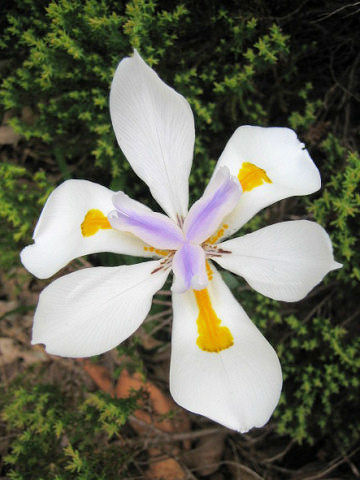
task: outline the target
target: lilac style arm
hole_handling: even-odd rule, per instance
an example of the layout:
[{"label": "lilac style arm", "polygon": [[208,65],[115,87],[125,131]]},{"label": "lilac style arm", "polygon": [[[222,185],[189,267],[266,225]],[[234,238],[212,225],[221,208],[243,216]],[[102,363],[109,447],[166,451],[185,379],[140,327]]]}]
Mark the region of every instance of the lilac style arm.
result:
[{"label": "lilac style arm", "polygon": [[113,202],[116,209],[109,213],[108,218],[111,226],[115,229],[132,233],[148,244],[156,248],[174,250],[180,248],[184,241],[184,236],[181,230],[175,223],[175,222],[163,214],[154,212],[139,202],[133,200],[121,191],[114,195]]},{"label": "lilac style arm", "polygon": [[194,243],[200,244],[216,231],[224,217],[234,209],[240,198],[242,191],[240,184],[237,178],[231,176],[228,167],[222,167],[211,180],[203,195],[191,208],[188,215],[185,220],[183,229],[186,236],[187,241]]}]

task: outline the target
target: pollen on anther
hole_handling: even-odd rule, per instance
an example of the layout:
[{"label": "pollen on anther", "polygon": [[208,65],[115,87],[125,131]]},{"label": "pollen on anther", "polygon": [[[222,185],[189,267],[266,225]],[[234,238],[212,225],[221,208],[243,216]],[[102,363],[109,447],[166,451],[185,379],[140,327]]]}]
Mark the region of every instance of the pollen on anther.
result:
[{"label": "pollen on anther", "polygon": [[217,232],[206,240],[206,243],[213,244],[215,244],[224,234],[226,230],[229,226],[227,224],[223,224],[217,231]]},{"label": "pollen on anther", "polygon": [[150,246],[145,246],[143,247],[144,251],[149,251],[153,253],[155,253],[160,256],[166,256],[170,253],[169,252],[168,250],[155,249],[154,247]]}]

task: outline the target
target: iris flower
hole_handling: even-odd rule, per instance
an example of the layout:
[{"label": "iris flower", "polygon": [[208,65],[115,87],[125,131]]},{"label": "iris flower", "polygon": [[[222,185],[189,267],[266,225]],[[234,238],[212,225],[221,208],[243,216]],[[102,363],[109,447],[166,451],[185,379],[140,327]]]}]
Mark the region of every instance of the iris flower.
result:
[{"label": "iris flower", "polygon": [[117,141],[136,174],[147,184],[153,197],[166,213],[157,213],[121,192],[116,193],[100,185],[84,180],[68,180],[56,188],[48,198],[34,232],[34,242],[21,252],[22,263],[33,274],[42,279],[50,277],[76,257],[103,251],[148,258],[143,262],[129,266],[85,268],[57,279],[42,291],[34,318],[32,344],[44,343],[47,353],[68,357],[86,357],[100,354],[114,348],[137,330],[149,312],[154,294],[163,286],[170,272],[174,275],[172,287],[173,319],[170,376],[170,391],[176,402],[183,407],[241,432],[265,425],[279,401],[282,384],[281,367],[275,351],[251,321],[222,279],[213,262],[244,278],[255,290],[273,299],[290,302],[300,300],[330,271],[341,266],[334,261],[329,236],[319,224],[304,220],[281,222],[226,241],[261,209],[281,199],[295,195],[311,194],[320,188],[320,174],[307,151],[292,129],[240,126],[227,143],[203,196],[188,210],[188,182],[194,147],[194,121],[191,109],[186,99],[164,83],[135,51],[133,56],[122,60],[118,66],[113,79],[110,96],[110,112]]}]

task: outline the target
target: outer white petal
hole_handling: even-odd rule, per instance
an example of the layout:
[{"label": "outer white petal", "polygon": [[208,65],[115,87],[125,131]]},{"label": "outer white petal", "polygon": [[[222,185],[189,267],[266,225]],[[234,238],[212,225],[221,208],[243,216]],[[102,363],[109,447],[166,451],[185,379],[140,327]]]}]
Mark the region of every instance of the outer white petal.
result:
[{"label": "outer white petal", "polygon": [[249,284],[257,291],[271,298],[290,302],[300,300],[306,296],[308,292],[318,284],[329,271],[340,268],[341,264],[334,261],[330,238],[324,229],[316,223],[304,220],[278,223],[264,228],[250,234],[221,243],[221,249],[233,252],[213,259],[224,268],[244,277]]},{"label": "outer white petal", "polygon": [[225,218],[224,222],[229,225],[226,236],[230,235],[236,231],[261,209],[277,201],[291,196],[304,195],[317,191],[321,186],[319,171],[313,162],[304,146],[298,139],[295,132],[291,129],[278,127],[268,128],[249,126],[243,126],[238,128],[228,142],[219,160],[214,173],[222,166],[227,166],[233,176],[237,176],[244,162],[249,162],[265,170],[272,183],[266,183],[247,192],[243,192],[237,207]]},{"label": "outer white petal", "polygon": [[23,264],[31,273],[40,278],[47,278],[55,273],[73,259],[80,256],[104,251],[131,255],[148,256],[144,249],[145,243],[131,234],[110,229],[101,229],[94,235],[87,237],[82,236],[81,225],[87,212],[92,209],[98,209],[106,216],[113,208],[112,199],[114,192],[100,185],[84,180],[68,180],[55,189],[48,198],[35,229],[33,236],[35,243],[23,249],[21,253],[21,260]]},{"label": "outer white petal", "polygon": [[130,266],[110,267],[99,267],[84,269],[59,278],[44,289],[40,296],[34,319],[32,344],[42,343],[46,345],[46,351],[52,354],[69,357],[86,357],[100,354],[113,348],[123,341],[138,328],[150,310],[153,295],[163,286],[168,274],[162,270],[155,273],[151,273],[160,266],[160,261],[151,261]]},{"label": "outer white petal", "polygon": [[123,59],[118,66],[113,79],[110,96],[110,112],[115,133],[120,146],[136,174],[148,185],[153,196],[171,218],[177,220],[177,215],[186,216],[188,203],[188,179],[191,167],[194,142],[194,123],[192,111],[187,101],[181,95],[161,81],[157,74],[142,60],[135,50],[133,57]]},{"label": "outer white petal", "polygon": [[200,350],[196,344],[198,307],[193,292],[189,291],[183,294],[173,294],[174,321],[172,336],[172,348],[170,374],[170,389],[173,397],[178,404],[195,413],[201,414],[232,429],[245,432],[254,427],[261,427],[268,421],[279,400],[282,383],[281,367],[275,351],[250,320],[213,267],[214,277],[208,287],[213,307],[224,325],[229,328],[234,338],[234,346],[217,353],[211,353]]}]

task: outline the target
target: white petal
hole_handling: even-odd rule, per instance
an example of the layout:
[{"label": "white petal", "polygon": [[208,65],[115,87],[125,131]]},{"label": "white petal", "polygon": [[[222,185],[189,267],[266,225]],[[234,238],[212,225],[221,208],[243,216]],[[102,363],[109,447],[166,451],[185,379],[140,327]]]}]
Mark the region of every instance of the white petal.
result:
[{"label": "white petal", "polygon": [[208,288],[213,308],[225,327],[229,328],[233,336],[234,345],[218,353],[211,353],[200,349],[196,343],[198,335],[197,328],[197,319],[199,311],[193,292],[189,291],[183,294],[173,294],[174,317],[170,374],[170,389],[173,397],[178,404],[191,411],[205,416],[232,429],[245,432],[254,427],[261,427],[268,421],[279,400],[282,383],[281,368],[275,351],[250,320],[216,271],[212,266],[214,277]]},{"label": "white petal", "polygon": [[319,171],[313,162],[303,144],[298,140],[295,132],[287,128],[267,128],[251,126],[243,126],[238,128],[228,142],[219,160],[214,173],[222,166],[227,166],[233,176],[237,176],[244,163],[248,162],[264,170],[272,183],[265,182],[260,186],[256,187],[249,191],[244,191],[237,206],[230,215],[226,217],[224,221],[229,227],[225,234],[228,236],[235,232],[261,209],[277,201],[291,196],[304,195],[317,191],[321,186]]},{"label": "white petal", "polygon": [[181,95],[161,81],[157,74],[142,60],[136,50],[133,57],[123,59],[118,66],[113,79],[110,96],[110,112],[115,133],[120,146],[136,174],[148,185],[153,196],[171,218],[177,221],[177,215],[185,217],[188,205],[188,179],[191,167],[194,143],[194,123],[192,111],[187,101]]},{"label": "white petal", "polygon": [[253,288],[264,295],[277,300],[288,301],[297,301],[305,297],[309,291],[317,285],[329,271],[340,268],[340,264],[334,261],[331,242],[327,233],[319,224],[305,220],[277,223],[247,235],[221,243],[221,249],[233,252],[213,259],[224,268],[244,277]]},{"label": "white petal", "polygon": [[40,296],[34,319],[32,344],[42,343],[46,345],[46,351],[51,354],[69,357],[86,357],[100,354],[115,347],[133,333],[140,325],[150,310],[153,295],[162,287],[169,273],[163,270],[153,273],[160,265],[160,261],[151,261],[129,266],[111,267],[99,267],[84,269],[59,278],[44,289]]},{"label": "white petal", "polygon": [[35,229],[33,237],[35,243],[25,248],[21,253],[21,260],[23,264],[31,273],[40,278],[48,278],[63,267],[74,258],[91,253],[104,252],[109,252],[148,257],[149,253],[144,251],[144,242],[130,234],[110,229],[100,229],[93,235],[84,237],[80,228],[87,212],[93,209],[98,210],[106,216],[113,208],[112,199],[114,192],[100,185],[84,180],[68,180],[55,189],[48,198]]}]

